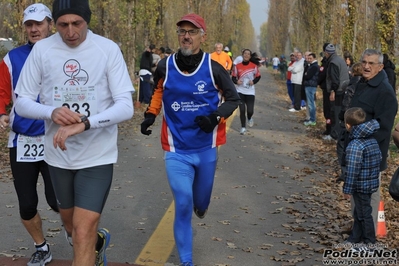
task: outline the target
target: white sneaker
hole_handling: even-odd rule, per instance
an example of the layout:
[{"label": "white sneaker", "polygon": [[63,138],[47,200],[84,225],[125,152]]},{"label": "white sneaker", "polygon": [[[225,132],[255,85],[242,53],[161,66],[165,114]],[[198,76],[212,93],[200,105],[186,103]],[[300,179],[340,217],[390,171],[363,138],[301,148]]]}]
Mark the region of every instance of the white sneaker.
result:
[{"label": "white sneaker", "polygon": [[306,106],[302,106],[301,109],[302,110],[306,110]]},{"label": "white sneaker", "polygon": [[246,130],[245,126],[244,128],[243,126],[240,131],[240,134],[243,135],[245,134]]},{"label": "white sneaker", "polygon": [[253,127],[254,123],[253,119],[252,118],[248,120],[248,125],[249,127]]},{"label": "white sneaker", "polygon": [[330,135],[326,135],[322,137],[322,139],[328,141],[332,141],[333,139]]},{"label": "white sneaker", "polygon": [[290,108],[289,111],[292,112],[300,112],[294,108]]}]

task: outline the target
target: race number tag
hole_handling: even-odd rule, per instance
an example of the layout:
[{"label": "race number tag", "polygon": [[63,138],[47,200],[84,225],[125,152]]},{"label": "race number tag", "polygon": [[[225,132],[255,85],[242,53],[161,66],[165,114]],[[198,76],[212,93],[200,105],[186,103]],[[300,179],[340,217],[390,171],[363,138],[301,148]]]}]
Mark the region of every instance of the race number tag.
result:
[{"label": "race number tag", "polygon": [[94,86],[85,87],[81,86],[54,86],[53,100],[54,106],[59,107],[66,106],[71,110],[77,113],[90,117],[91,114],[97,114],[97,92]]},{"label": "race number tag", "polygon": [[34,162],[44,160],[44,140],[45,136],[44,135],[36,136],[31,137],[31,136],[20,135],[18,136],[17,145],[17,162]]}]

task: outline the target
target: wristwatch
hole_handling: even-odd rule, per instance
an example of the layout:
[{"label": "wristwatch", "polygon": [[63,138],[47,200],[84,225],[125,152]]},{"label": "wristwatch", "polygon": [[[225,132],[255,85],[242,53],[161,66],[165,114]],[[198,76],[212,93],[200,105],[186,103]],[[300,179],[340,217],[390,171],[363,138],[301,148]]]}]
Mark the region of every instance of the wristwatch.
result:
[{"label": "wristwatch", "polygon": [[89,129],[90,129],[90,122],[87,117],[88,116],[83,115],[82,117],[81,115],[81,122],[84,123],[85,127],[84,131],[85,129],[85,131]]}]

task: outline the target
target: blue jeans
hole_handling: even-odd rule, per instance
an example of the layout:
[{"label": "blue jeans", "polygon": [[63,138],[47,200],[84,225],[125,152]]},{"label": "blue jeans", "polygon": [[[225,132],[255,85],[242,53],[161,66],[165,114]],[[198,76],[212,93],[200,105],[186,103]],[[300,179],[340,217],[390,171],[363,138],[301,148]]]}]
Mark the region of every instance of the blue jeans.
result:
[{"label": "blue jeans", "polygon": [[311,123],[316,121],[316,110],[315,101],[314,99],[316,91],[316,87],[305,87],[306,96],[308,109]]},{"label": "blue jeans", "polygon": [[371,197],[372,194],[359,193],[355,192],[352,196],[355,204],[354,215],[354,222],[352,232],[347,241],[354,243],[358,243],[363,241],[366,245],[370,243],[373,244],[376,242],[376,237],[374,225],[374,221],[372,216]]}]

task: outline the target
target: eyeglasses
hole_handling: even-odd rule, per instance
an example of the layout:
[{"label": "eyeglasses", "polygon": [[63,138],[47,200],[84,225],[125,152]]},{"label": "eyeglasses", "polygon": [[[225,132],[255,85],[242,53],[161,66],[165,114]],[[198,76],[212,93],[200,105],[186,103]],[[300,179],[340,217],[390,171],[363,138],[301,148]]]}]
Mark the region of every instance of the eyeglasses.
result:
[{"label": "eyeglasses", "polygon": [[373,62],[363,61],[361,62],[363,66],[366,66],[367,64],[371,67],[375,66],[373,65],[378,65],[381,63],[377,62]]},{"label": "eyeglasses", "polygon": [[187,32],[190,36],[194,36],[198,34],[201,30],[202,29],[192,29],[190,30],[180,29],[176,31],[179,36],[185,36]]}]

